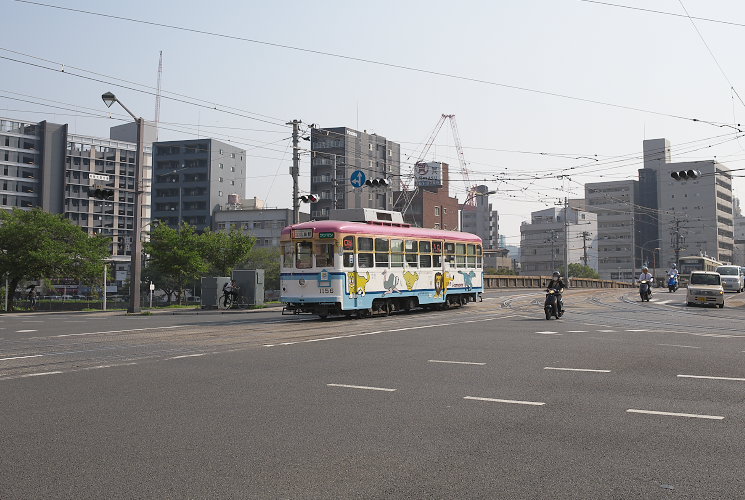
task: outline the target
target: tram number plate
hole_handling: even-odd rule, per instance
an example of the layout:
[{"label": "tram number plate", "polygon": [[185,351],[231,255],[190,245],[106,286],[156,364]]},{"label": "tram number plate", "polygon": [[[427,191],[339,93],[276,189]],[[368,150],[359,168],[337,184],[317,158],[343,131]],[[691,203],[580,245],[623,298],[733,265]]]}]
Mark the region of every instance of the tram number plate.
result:
[{"label": "tram number plate", "polygon": [[331,287],[323,287],[319,288],[319,293],[324,294],[332,294],[334,293],[334,289]]}]

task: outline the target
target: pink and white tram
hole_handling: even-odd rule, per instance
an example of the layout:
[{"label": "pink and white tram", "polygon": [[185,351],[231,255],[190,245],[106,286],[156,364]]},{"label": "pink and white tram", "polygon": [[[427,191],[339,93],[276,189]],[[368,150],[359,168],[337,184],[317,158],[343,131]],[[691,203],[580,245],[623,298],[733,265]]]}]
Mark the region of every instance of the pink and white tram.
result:
[{"label": "pink and white tram", "polygon": [[482,239],[475,235],[461,232],[410,227],[406,224],[325,220],[302,223],[286,227],[281,233],[281,300],[285,305],[283,312],[318,314],[322,319],[330,315],[367,316],[377,313],[387,314],[395,310],[410,310],[417,307],[432,308],[447,308],[454,305],[464,305],[480,298],[483,291],[483,262]]}]

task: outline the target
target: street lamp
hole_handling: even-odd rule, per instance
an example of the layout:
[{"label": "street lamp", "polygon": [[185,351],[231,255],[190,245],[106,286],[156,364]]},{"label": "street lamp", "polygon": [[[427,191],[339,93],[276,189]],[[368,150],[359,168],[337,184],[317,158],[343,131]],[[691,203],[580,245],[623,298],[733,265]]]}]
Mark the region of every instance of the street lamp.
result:
[{"label": "street lamp", "polygon": [[111,92],[106,92],[101,97],[108,108],[116,102],[134,119],[137,126],[137,137],[135,171],[134,208],[133,239],[133,247],[131,253],[130,284],[130,299],[128,309],[128,313],[137,313],[141,311],[140,298],[141,270],[142,262],[141,221],[141,176],[143,165],[144,143],[144,119],[136,116]]}]

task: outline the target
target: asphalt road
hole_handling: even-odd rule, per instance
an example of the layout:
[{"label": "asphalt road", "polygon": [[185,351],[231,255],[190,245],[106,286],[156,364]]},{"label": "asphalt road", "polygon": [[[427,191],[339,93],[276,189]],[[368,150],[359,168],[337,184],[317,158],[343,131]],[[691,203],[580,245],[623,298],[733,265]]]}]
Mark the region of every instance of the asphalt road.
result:
[{"label": "asphalt road", "polygon": [[684,289],[672,294],[656,290],[651,303],[640,303],[634,290],[572,290],[565,297],[567,313],[561,320],[544,320],[541,291],[517,290],[487,294],[485,301],[447,311],[403,314],[359,320],[319,320],[309,316],[281,316],[278,310],[231,313],[132,316],[84,313],[0,315],[0,498],[718,498],[745,497],[745,476],[742,472],[745,418],[745,295],[728,294],[725,309],[684,307]]}]

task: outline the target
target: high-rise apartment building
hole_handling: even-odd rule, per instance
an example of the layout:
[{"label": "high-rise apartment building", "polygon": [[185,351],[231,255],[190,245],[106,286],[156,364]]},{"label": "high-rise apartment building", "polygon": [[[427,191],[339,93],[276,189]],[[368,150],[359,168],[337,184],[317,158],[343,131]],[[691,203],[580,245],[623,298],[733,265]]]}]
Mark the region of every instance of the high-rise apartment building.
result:
[{"label": "high-rise apartment building", "polygon": [[152,219],[164,222],[175,228],[183,221],[201,231],[212,226],[212,213],[228,202],[229,195],[237,194],[242,198],[245,194],[246,164],[245,150],[213,139],[197,139],[153,143],[154,153],[153,157],[154,173],[152,186],[153,202]]},{"label": "high-rise apartment building", "polygon": [[[311,206],[311,219],[328,219],[330,209],[367,208],[392,210],[394,202],[393,193],[401,190],[400,163],[400,145],[376,134],[359,131],[344,127],[334,128],[312,128],[311,133],[311,175],[310,192],[318,195],[320,200]],[[357,171],[362,172],[366,179],[388,179],[391,185],[384,187],[369,187],[363,186],[351,176]]]},{"label": "high-rise apartment building", "polygon": [[483,245],[485,249],[496,249],[498,245],[498,216],[496,212],[492,210],[492,205],[489,201],[488,196],[489,191],[487,186],[483,185],[478,185],[474,192],[469,194],[472,198],[472,204],[464,203],[461,207],[461,231],[467,232],[478,235],[483,241]]},{"label": "high-rise apartment building", "polygon": [[[134,219],[135,159],[136,143],[70,134],[67,125],[55,124],[45,121],[33,123],[10,119],[0,119],[0,209],[22,208],[27,209],[38,207],[51,213],[61,214],[91,234],[103,234],[111,237],[111,256],[129,260]],[[151,149],[145,146],[145,163],[142,169],[143,187],[141,218],[144,226],[148,223],[150,210],[149,189]],[[89,197],[89,190],[95,183],[113,190],[113,196],[102,200]]]}]

